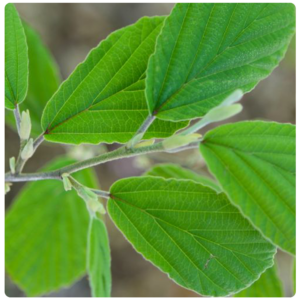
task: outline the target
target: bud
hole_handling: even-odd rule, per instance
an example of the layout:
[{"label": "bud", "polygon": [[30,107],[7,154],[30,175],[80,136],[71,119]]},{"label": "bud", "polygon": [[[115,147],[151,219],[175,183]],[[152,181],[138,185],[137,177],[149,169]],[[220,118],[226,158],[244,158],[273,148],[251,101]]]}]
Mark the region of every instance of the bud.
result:
[{"label": "bud", "polygon": [[151,140],[146,140],[139,143],[133,146],[135,147],[132,148],[139,148],[149,146],[151,146],[153,143],[154,145],[155,139],[149,139]]},{"label": "bud", "polygon": [[65,191],[67,191],[72,190],[72,184],[68,177],[69,177],[69,174],[65,173],[62,174],[63,183]]},{"label": "bud", "polygon": [[166,139],[162,142],[163,146],[164,149],[168,151],[179,147],[184,146],[192,142],[199,140],[202,136],[201,134],[193,133],[192,134],[184,135],[175,135],[170,137]]},{"label": "bud", "polygon": [[10,170],[13,175],[15,172],[15,157],[11,157],[9,160]]},{"label": "bud", "polygon": [[30,117],[29,110],[27,110],[22,112],[19,135],[22,141],[23,140],[28,140],[30,136],[31,130],[31,121]]},{"label": "bud", "polygon": [[33,154],[34,153],[33,144],[33,139],[31,139],[33,138],[29,139],[24,148],[22,149],[21,156],[22,159],[25,160],[29,159]]},{"label": "bud", "polygon": [[143,137],[144,133],[140,133],[138,134],[131,139],[126,145],[126,148],[130,149],[131,148],[140,141]]},{"label": "bud", "polygon": [[96,212],[97,212],[101,214],[105,214],[106,212],[104,206],[99,201],[98,196],[89,189],[83,186],[78,189],[77,190],[78,195],[85,201],[88,209],[93,216]]},{"label": "bud", "polygon": [[237,89],[226,98],[223,101],[219,106],[228,106],[237,102],[240,101],[243,96],[243,91],[239,89]]},{"label": "bud", "polygon": [[241,112],[243,108],[241,104],[232,104],[234,105],[224,106],[219,106],[214,108],[207,113],[203,119],[203,123],[204,122],[208,124],[210,123],[222,121],[227,119]]},{"label": "bud", "polygon": [[212,108],[200,121],[194,124],[193,125],[182,132],[181,131],[181,135],[186,135],[197,131],[210,124],[211,123],[222,121],[227,119],[239,113],[242,109],[242,105],[238,104],[233,104],[235,103],[241,99],[243,95],[243,91],[238,89],[239,90],[236,90],[232,93],[226,98],[216,107]]},{"label": "bud", "polygon": [[5,196],[10,190],[10,186],[13,185],[9,182],[8,182],[6,183],[5,184]]}]

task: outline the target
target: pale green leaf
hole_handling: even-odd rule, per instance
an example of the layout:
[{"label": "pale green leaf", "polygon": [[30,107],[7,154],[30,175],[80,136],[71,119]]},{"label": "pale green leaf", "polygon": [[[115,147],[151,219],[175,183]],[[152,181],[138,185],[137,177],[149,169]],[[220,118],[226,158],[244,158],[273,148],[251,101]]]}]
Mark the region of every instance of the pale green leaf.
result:
[{"label": "pale green leaf", "polygon": [[265,271],[257,281],[252,285],[248,288],[235,295],[235,297],[284,297],[283,288],[282,289],[282,284],[277,274],[277,269],[275,263],[274,266]]},{"label": "pale green leaf", "polygon": [[273,257],[276,251],[275,247],[264,239],[228,200],[224,193],[220,194],[209,188],[190,180],[166,179],[155,177],[140,177],[120,180],[113,185],[110,191],[111,197],[108,202],[108,212],[115,223],[133,245],[137,251],[168,275],[181,286],[195,291],[202,295],[223,296],[231,294],[243,289],[259,278],[260,274],[267,268],[273,266]]},{"label": "pale green leaf", "polygon": [[211,172],[215,176],[233,204],[237,205],[245,216],[269,239],[284,250],[295,253],[295,167],[295,126],[290,124],[282,124],[271,122],[242,122],[224,125],[210,131],[205,136],[203,141],[200,145],[201,152]]},{"label": "pale green leaf", "polygon": [[192,171],[175,164],[160,164],[153,167],[145,173],[145,175],[150,176],[162,177],[166,179],[172,178],[177,179],[185,179],[192,180],[196,182],[209,187],[212,188],[218,192],[222,191],[221,190],[219,186],[211,179],[203,175],[198,174]]},{"label": "pale green leaf", "polygon": [[28,84],[28,50],[26,40],[26,38],[22,24],[15,6],[11,2],[5,6],[5,107],[8,109],[14,109],[16,105],[24,100],[26,96]]},{"label": "pale green leaf", "polygon": [[[46,133],[45,137],[48,141],[77,144],[82,143],[91,143],[96,144],[102,142],[110,143],[115,142],[124,143],[131,139],[148,115],[148,111],[144,93],[145,85],[145,73],[149,57],[153,53],[157,36],[160,31],[164,18],[160,17],[149,18],[145,17],[133,25],[121,29],[113,33],[90,52],[85,61],[80,64],[54,95],[47,105],[42,118],[42,127]],[[176,123],[156,120],[146,133],[145,139],[155,137],[160,138],[169,136],[180,128],[187,125],[187,123]]]},{"label": "pale green leaf", "polygon": [[111,261],[109,243],[107,232],[105,225],[101,219],[95,218],[91,218],[90,223],[89,233],[88,248],[88,272],[90,285],[91,287],[92,297],[110,297],[111,289],[111,272],[110,274]]},{"label": "pale green leaf", "polygon": [[[48,293],[71,284],[86,273],[86,251],[88,234],[89,218],[85,203],[77,196],[75,191],[65,192],[62,183],[58,181],[40,181],[27,184],[17,197],[7,213],[5,227],[5,263],[7,272],[15,283],[29,296],[34,296]],[[94,174],[90,171],[86,170],[79,173],[76,178],[82,183],[92,187],[96,185]],[[48,165],[47,169],[55,169],[72,162],[70,159],[59,159]]]},{"label": "pale green leaf", "polygon": [[[58,88],[61,80],[57,66],[54,59],[51,54],[43,43],[37,32],[28,25],[24,23],[24,27],[28,46],[29,64],[29,83],[27,96],[25,101],[20,105],[20,109],[23,110],[29,109],[32,123],[32,132],[33,136],[38,136],[42,131],[41,124],[41,118],[43,110],[47,102]],[[8,112],[5,117],[7,122],[11,127],[15,128],[15,121],[12,113]]]},{"label": "pale green leaf", "polygon": [[170,16],[166,19],[161,34],[158,38],[155,53],[150,59],[146,80],[146,96],[150,112],[163,120],[184,120],[203,116],[212,108],[216,106],[235,90],[239,88],[245,93],[253,89],[258,82],[269,75],[283,57],[295,30],[295,9],[294,4],[280,3],[178,3],[174,8]]}]

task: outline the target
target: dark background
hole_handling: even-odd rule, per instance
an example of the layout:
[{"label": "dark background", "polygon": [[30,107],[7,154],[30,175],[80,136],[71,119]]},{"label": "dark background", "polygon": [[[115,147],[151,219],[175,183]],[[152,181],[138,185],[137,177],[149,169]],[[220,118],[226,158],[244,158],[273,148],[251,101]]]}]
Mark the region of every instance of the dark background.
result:
[{"label": "dark background", "polygon": [[[78,63],[84,59],[92,47],[94,47],[111,32],[126,25],[133,23],[144,15],[165,15],[169,13],[173,5],[169,4],[15,4],[22,18],[38,31],[44,42],[48,46],[60,67],[62,78],[66,79]],[[112,254],[112,263],[113,285],[112,296],[142,297],[149,296],[197,296],[192,292],[184,289],[176,285],[165,275],[135,252],[131,246],[117,230],[107,217]],[[242,102],[244,109],[242,113],[230,121],[250,119],[260,119],[294,123],[295,119],[295,41],[293,40],[285,58],[275,70],[270,77],[263,81],[250,93],[244,96]],[[101,187],[107,191],[113,182],[120,178],[141,174],[151,165],[162,162],[173,162],[197,171],[205,171],[204,164],[197,150],[174,155],[166,154],[156,154],[118,161],[104,164],[96,168]],[[70,150],[70,147],[45,143],[36,152],[34,160],[30,160],[25,168],[26,172],[35,171],[47,161],[58,155]],[[88,281],[84,278],[72,286],[50,295],[68,297],[90,296]],[[280,252],[278,256],[281,276],[285,283],[286,295],[291,296],[291,289],[290,272],[291,260],[288,255]],[[6,126],[5,145],[6,155],[6,167],[9,157],[17,155],[18,147],[18,138],[15,132]],[[25,296],[6,276],[6,296]],[[99,146],[74,146],[74,155],[88,148],[87,155],[92,155],[93,151],[99,152]],[[22,184],[15,184],[6,198],[6,208],[10,205],[13,198],[22,186]]]}]

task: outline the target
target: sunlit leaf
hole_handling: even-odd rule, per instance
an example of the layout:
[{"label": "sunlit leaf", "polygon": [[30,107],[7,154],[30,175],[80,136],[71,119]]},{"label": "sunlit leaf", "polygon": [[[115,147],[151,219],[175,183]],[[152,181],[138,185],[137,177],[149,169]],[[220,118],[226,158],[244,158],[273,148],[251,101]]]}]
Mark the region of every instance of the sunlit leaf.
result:
[{"label": "sunlit leaf", "polygon": [[178,3],[165,21],[161,34],[158,38],[155,53],[150,60],[146,80],[146,95],[150,113],[163,120],[185,120],[203,116],[235,90],[239,88],[244,92],[248,92],[255,87],[258,82],[269,75],[284,56],[295,29],[295,5],[286,3]]},{"label": "sunlit leaf", "polygon": [[275,247],[263,238],[229,201],[223,193],[219,194],[211,189],[193,181],[173,179],[166,180],[158,177],[141,177],[122,179],[115,183],[110,190],[111,196],[108,203],[108,212],[117,226],[134,246],[136,250],[167,274],[181,286],[195,291],[202,295],[221,296],[232,294],[246,287],[259,278],[260,274],[267,268],[273,266],[273,257],[276,251]]},{"label": "sunlit leaf", "polygon": [[[80,143],[91,143],[96,144],[102,142],[110,143],[115,142],[125,143],[131,139],[148,115],[148,111],[144,93],[145,85],[145,73],[149,57],[153,53],[157,36],[160,31],[164,18],[160,17],[149,18],[145,17],[133,25],[121,29],[113,33],[90,52],[85,61],[81,63],[59,89],[48,103],[43,114],[42,127],[46,133],[45,137],[48,141],[79,144]],[[186,125],[186,123],[176,123],[156,120],[145,135],[145,139],[155,137],[160,138],[169,136],[180,128]]]},{"label": "sunlit leaf", "polygon": [[11,2],[5,6],[5,107],[8,109],[14,109],[16,105],[24,101],[27,92],[28,82],[28,50],[24,30],[16,8]]},{"label": "sunlit leaf", "polygon": [[295,161],[295,125],[285,124],[255,121],[256,122],[242,122],[224,125],[210,131],[205,136],[203,141],[200,145],[201,152],[211,172],[217,179],[231,201],[240,208],[244,215],[248,217],[255,226],[269,239],[284,250],[295,253],[295,184],[295,174],[296,170]]}]

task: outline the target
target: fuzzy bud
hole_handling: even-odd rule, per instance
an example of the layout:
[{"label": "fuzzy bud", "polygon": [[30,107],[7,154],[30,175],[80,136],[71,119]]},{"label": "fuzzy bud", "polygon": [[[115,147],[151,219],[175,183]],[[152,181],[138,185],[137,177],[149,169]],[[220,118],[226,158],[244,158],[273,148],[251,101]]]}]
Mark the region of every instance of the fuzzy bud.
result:
[{"label": "fuzzy bud", "polygon": [[33,145],[33,140],[32,138],[28,140],[28,141],[22,150],[21,155],[21,157],[23,160],[27,160],[28,159],[32,156],[34,152]]},{"label": "fuzzy bud", "polygon": [[20,129],[19,133],[21,140],[28,140],[30,136],[31,130],[31,122],[29,110],[25,110],[27,111],[23,111],[21,116]]}]

